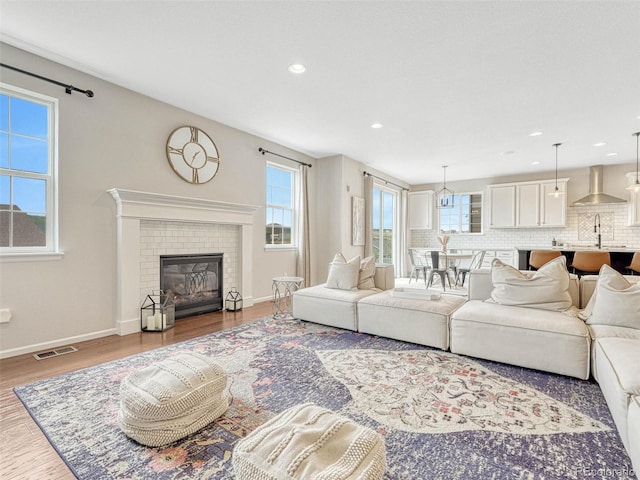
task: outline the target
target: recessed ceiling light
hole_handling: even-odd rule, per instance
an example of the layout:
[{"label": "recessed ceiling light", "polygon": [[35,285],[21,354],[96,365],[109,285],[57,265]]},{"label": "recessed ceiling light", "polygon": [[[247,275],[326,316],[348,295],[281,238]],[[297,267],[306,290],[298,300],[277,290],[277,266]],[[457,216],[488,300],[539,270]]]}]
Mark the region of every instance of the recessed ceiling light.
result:
[{"label": "recessed ceiling light", "polygon": [[538,165],[542,162],[538,161],[535,161],[531,162],[531,165]]},{"label": "recessed ceiling light", "polygon": [[592,145],[594,147],[599,147],[607,145],[607,143],[605,142],[599,142]]},{"label": "recessed ceiling light", "polygon": [[541,131],[536,131],[531,133],[528,135],[532,137],[543,135],[543,132]]},{"label": "recessed ceiling light", "polygon": [[375,129],[379,129],[383,127],[383,124],[379,123],[373,123],[371,126],[371,128]]},{"label": "recessed ceiling light", "polygon": [[616,156],[618,155],[617,152],[610,152],[612,153],[607,153],[606,156]]},{"label": "recessed ceiling light", "polygon": [[304,65],[300,64],[293,64],[288,67],[289,72],[290,72],[294,74],[300,74],[306,71],[306,67]]}]

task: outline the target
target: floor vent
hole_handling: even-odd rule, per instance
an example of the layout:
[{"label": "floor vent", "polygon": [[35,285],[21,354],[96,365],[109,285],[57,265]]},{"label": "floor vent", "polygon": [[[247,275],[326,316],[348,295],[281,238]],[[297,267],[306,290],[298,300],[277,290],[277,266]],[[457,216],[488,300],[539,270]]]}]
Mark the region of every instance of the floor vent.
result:
[{"label": "floor vent", "polygon": [[40,360],[57,356],[63,355],[69,353],[75,352],[78,350],[72,346],[66,346],[55,349],[34,354],[33,355],[36,360]]}]

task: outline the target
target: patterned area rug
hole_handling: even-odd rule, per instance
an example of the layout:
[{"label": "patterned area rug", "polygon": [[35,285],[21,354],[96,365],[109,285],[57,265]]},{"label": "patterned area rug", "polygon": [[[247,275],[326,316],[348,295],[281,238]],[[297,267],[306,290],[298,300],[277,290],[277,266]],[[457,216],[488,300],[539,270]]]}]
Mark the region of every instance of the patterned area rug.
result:
[{"label": "patterned area rug", "polygon": [[[557,479],[634,478],[630,461],[620,440],[597,383],[589,382],[473,359],[402,342],[300,322],[266,318],[253,323],[21,387],[14,390],[78,479],[176,479],[180,478],[221,479],[234,478],[230,460],[235,442],[272,416],[296,404],[310,401],[331,409],[381,433],[386,441],[388,467],[386,480],[469,479]],[[188,438],[162,448],[146,448],[127,438],[117,426],[120,381],[130,372],[186,350],[213,356],[228,371],[231,405],[221,418]]]}]

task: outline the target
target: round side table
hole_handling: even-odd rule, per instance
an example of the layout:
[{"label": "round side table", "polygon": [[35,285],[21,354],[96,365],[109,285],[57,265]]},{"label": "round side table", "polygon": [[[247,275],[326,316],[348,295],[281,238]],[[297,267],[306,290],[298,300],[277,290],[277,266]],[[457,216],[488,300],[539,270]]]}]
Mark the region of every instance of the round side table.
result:
[{"label": "round side table", "polygon": [[274,299],[274,313],[273,318],[288,318],[292,317],[292,294],[297,290],[303,286],[304,278],[292,276],[281,276],[279,277],[274,277],[272,287]]}]

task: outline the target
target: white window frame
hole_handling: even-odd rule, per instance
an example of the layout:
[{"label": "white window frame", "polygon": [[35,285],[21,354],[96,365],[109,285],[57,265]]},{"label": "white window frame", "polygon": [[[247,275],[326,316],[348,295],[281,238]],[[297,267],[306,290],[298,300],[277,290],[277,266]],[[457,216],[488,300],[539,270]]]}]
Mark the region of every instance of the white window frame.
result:
[{"label": "white window frame", "polygon": [[[400,243],[400,234],[401,228],[399,215],[401,198],[401,192],[393,188],[390,188],[387,184],[376,182],[374,181],[373,188],[393,195],[393,203],[392,222],[393,226],[391,260],[391,265],[395,264],[400,257],[399,247]],[[381,207],[380,216],[380,220],[382,223],[384,216],[384,209]],[[376,258],[376,263],[382,259]],[[385,231],[383,227],[381,231]]]},{"label": "white window frame", "polygon": [[0,247],[0,261],[51,260],[62,258],[62,253],[59,249],[58,202],[58,133],[59,103],[58,99],[0,82],[0,93],[12,97],[43,105],[48,108],[48,173],[44,174],[17,170],[9,168],[0,168],[0,173],[14,177],[40,179],[45,181],[46,187],[46,245],[34,247]]},{"label": "white window frame", "polygon": [[[484,235],[484,217],[485,213],[484,198],[485,194],[481,191],[476,192],[468,192],[454,193],[454,197],[480,195],[481,201],[480,200],[481,208],[480,232],[458,232],[452,233],[448,232],[444,233],[442,231],[441,217],[440,212],[443,210],[452,211],[456,209],[460,219],[462,218],[461,203],[460,201],[454,202],[454,207],[446,209],[436,209],[438,220],[438,234],[455,235]],[[459,227],[461,227],[461,223],[459,223]]]},{"label": "white window frame", "polygon": [[288,166],[278,162],[267,161],[265,165],[265,235],[268,222],[266,215],[270,205],[281,209],[281,205],[273,205],[266,202],[266,190],[267,186],[266,181],[266,171],[268,167],[275,168],[289,172],[292,177],[292,182],[291,186],[292,190],[291,195],[292,204],[291,213],[292,217],[291,236],[291,244],[273,244],[265,243],[265,249],[277,251],[288,250],[293,250],[297,249],[298,239],[298,221],[299,199],[299,170],[295,168]]}]

